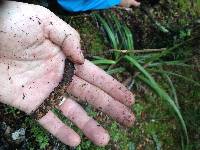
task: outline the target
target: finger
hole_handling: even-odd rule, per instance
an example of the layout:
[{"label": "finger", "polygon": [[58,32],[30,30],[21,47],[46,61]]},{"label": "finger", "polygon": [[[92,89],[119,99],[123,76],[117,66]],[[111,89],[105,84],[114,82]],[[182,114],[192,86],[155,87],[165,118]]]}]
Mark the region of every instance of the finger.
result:
[{"label": "finger", "polygon": [[135,119],[133,114],[129,108],[119,102],[114,100],[113,98],[103,91],[97,87],[83,80],[76,76],[74,76],[73,79],[68,88],[68,92],[72,94],[72,95],[81,99],[82,100],[87,102],[92,105],[96,108],[109,115],[120,123],[127,126],[131,126],[133,123]]},{"label": "finger", "polygon": [[111,76],[107,74],[101,69],[87,60],[85,60],[85,63],[81,65],[76,65],[76,70],[75,74],[79,77],[94,85],[98,87],[107,93],[120,102],[128,106],[129,106],[134,103],[134,96],[125,86],[120,83],[115,79]]},{"label": "finger", "polygon": [[108,144],[110,138],[108,132],[95,121],[95,120],[88,116],[81,106],[71,99],[67,98],[65,102],[60,106],[60,109],[67,118],[68,118],[79,127],[88,138],[95,144],[99,146],[104,146]]},{"label": "finger", "polygon": [[84,61],[84,57],[81,50],[80,41],[80,37],[78,33],[78,32],[65,22],[56,16],[52,13],[51,13],[50,17],[47,18],[45,28],[45,33],[47,38],[48,38],[54,43],[60,46],[68,59],[75,63],[80,64],[82,64]]},{"label": "finger", "polygon": [[67,126],[56,117],[53,113],[54,112],[49,111],[46,115],[39,120],[38,121],[41,125],[53,135],[57,138],[62,142],[67,145],[74,147],[80,144],[80,140],[81,142],[79,135],[70,128]]},{"label": "finger", "polygon": [[132,5],[137,7],[140,6],[141,3],[136,1],[137,0],[132,0],[131,2],[131,6]]}]

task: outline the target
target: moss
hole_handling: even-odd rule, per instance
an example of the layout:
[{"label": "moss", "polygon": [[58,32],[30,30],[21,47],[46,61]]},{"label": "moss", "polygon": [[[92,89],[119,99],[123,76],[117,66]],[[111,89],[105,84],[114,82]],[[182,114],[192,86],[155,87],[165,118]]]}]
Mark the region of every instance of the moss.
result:
[{"label": "moss", "polygon": [[83,14],[75,16],[74,16],[63,17],[63,19],[79,32],[82,41],[81,42],[82,48],[84,51],[86,56],[89,55],[89,56],[96,55],[100,52],[106,49],[106,47],[104,43],[104,40],[99,30],[98,31],[95,23],[91,16],[92,16],[91,14],[83,13]]},{"label": "moss", "polygon": [[[137,93],[136,103],[132,108],[137,117],[136,122],[132,128],[128,129],[121,126],[106,116],[101,114],[89,106],[84,106],[87,112],[109,131],[111,136],[111,140],[108,146],[101,148],[95,145],[84,136],[82,132],[75,127],[71,122],[62,116],[62,120],[67,124],[68,124],[79,133],[82,138],[82,142],[80,146],[77,147],[77,150],[99,150],[118,149],[127,150],[130,145],[135,145],[136,149],[155,149],[160,144],[163,149],[181,149],[180,128],[175,120],[172,113],[164,103],[160,101],[160,99],[147,90],[147,93]],[[200,113],[199,109],[200,107],[199,96],[200,98],[199,88],[189,84],[179,79],[172,79],[178,94],[178,98],[181,106],[181,112],[182,112],[188,128],[191,141],[189,148],[192,149],[200,149],[200,134]],[[167,47],[172,45],[175,37],[173,36],[166,35],[157,29],[149,20],[145,15],[138,10],[136,10],[133,15],[124,11],[120,11],[119,15],[122,15],[122,21],[127,22],[130,28],[134,31],[135,43],[136,49],[149,48],[154,48]],[[189,12],[187,7],[191,7],[191,4],[186,7],[184,3],[176,2],[170,0],[168,1],[161,0],[159,5],[154,6],[151,11],[155,18],[164,25],[178,32],[178,39],[182,27],[183,27],[192,21],[190,20],[195,19],[198,6],[193,9],[189,8],[189,10],[193,12],[187,13]],[[103,50],[106,50],[105,40],[100,31],[98,30],[96,25],[90,14],[86,13],[69,16],[61,16],[66,22],[79,31],[82,41],[82,47],[86,54],[94,55]],[[183,68],[180,70],[177,68],[168,68],[169,70],[181,72],[181,73],[198,81],[200,80],[198,76],[199,74],[187,68]],[[197,55],[192,53],[191,52],[193,48],[191,45],[179,52],[180,54],[179,58],[187,57],[193,55]],[[157,81],[166,89],[168,88],[164,82],[160,80]],[[12,113],[16,114],[15,109],[6,109]],[[35,125],[32,130],[35,132]],[[135,92],[139,89],[135,88]],[[45,139],[47,135],[43,135]],[[180,35],[185,38],[185,35]],[[196,46],[196,43],[192,44]]]}]

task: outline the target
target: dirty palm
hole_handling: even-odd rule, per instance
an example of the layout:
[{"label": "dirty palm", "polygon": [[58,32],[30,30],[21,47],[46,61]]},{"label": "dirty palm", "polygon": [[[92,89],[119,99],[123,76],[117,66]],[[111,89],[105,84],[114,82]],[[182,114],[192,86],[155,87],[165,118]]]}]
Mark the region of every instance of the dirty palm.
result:
[{"label": "dirty palm", "polygon": [[[1,74],[0,83],[1,88],[0,93],[0,99],[2,103],[12,106],[21,110],[28,114],[32,114],[45,100],[49,95],[59,84],[63,77],[64,69],[72,69],[70,68],[65,68],[65,59],[69,60],[75,64],[75,68],[74,75],[70,84],[63,89],[72,97],[67,97],[60,95],[61,103],[55,107],[59,109],[66,117],[79,127],[82,131],[91,141],[100,146],[106,145],[110,138],[108,132],[96,122],[93,118],[89,117],[82,107],[76,101],[80,101],[86,102],[103,112],[109,115],[120,123],[127,126],[131,126],[134,121],[134,116],[129,107],[134,103],[134,95],[121,84],[102,70],[87,60],[85,60],[81,51],[79,34],[70,26],[56,16],[51,12],[43,7],[27,4],[15,2],[7,2],[1,10],[0,15],[0,35],[1,39],[0,44],[0,70]],[[71,146],[77,146],[80,142],[80,138],[78,134],[64,123],[50,110],[37,119],[40,124],[47,130],[64,143]]]}]

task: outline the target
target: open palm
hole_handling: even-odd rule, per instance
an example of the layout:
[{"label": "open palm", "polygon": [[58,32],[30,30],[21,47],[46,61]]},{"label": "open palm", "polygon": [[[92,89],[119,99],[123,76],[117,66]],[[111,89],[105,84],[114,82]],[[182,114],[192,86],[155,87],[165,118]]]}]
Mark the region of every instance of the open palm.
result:
[{"label": "open palm", "polygon": [[[73,62],[74,62],[76,69],[73,79],[66,91],[81,101],[86,101],[98,109],[112,117],[122,124],[130,126],[134,120],[134,116],[127,106],[129,106],[133,103],[134,99],[133,95],[122,85],[102,70],[88,61],[89,60],[84,60],[80,47],[80,38],[77,32],[63,21],[57,17],[51,12],[43,7],[27,4],[15,2],[7,2],[4,8],[0,10],[0,97],[0,102],[13,106],[29,114],[37,109],[49,95],[55,87],[57,87],[63,76],[65,59],[67,58]],[[86,113],[76,101],[71,98],[65,98],[65,102],[61,105],[59,107],[63,114],[78,126],[88,138],[96,144],[101,146],[107,144],[109,140],[109,136],[106,130],[102,128],[99,124],[86,114]],[[63,123],[50,111],[45,116],[38,120],[40,124],[56,137],[66,144],[72,146],[77,146],[80,142],[80,136]]]}]

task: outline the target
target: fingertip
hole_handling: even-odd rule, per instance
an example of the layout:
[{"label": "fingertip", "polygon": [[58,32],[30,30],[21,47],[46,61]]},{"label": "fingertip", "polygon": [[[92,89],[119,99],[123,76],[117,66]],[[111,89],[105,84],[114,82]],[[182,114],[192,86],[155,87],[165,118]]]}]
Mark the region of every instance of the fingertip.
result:
[{"label": "fingertip", "polygon": [[83,64],[85,60],[84,56],[80,47],[81,47],[79,43],[79,41],[74,40],[70,40],[70,39],[64,43],[62,48],[67,58],[73,62],[73,63],[78,64]]},{"label": "fingertip", "polygon": [[108,145],[108,144],[110,140],[110,135],[107,133],[101,133],[103,134],[99,137],[102,137],[98,139],[100,140],[98,140],[94,143],[98,146],[102,147]]},{"label": "fingertip", "polygon": [[110,137],[107,131],[94,120],[92,119],[90,119],[85,125],[82,130],[87,137],[96,145],[100,146],[104,146],[107,145],[110,139]]},{"label": "fingertip", "polygon": [[66,142],[65,144],[66,144],[70,143],[69,146],[73,147],[77,147],[81,142],[81,140],[79,136],[77,135],[73,137],[71,137],[71,141],[67,142],[69,143]]},{"label": "fingertip", "polygon": [[84,57],[78,57],[80,58],[75,57],[77,58],[69,57],[67,56],[68,59],[75,64],[80,65],[84,64],[85,60]]},{"label": "fingertip", "polygon": [[141,4],[142,3],[138,2],[134,5],[137,7],[139,7]]},{"label": "fingertip", "polygon": [[79,145],[81,141],[81,140],[78,134],[73,131],[71,131],[73,130],[65,127],[67,126],[62,126],[64,127],[59,128],[59,130],[57,131],[55,136],[61,141],[65,144],[71,146],[71,147],[75,147]]},{"label": "fingertip", "polygon": [[128,91],[125,91],[123,96],[125,97],[118,100],[119,101],[128,107],[132,106],[135,102],[135,96],[131,91],[127,90]]},{"label": "fingertip", "polygon": [[47,114],[37,121],[44,127],[44,128],[57,138],[62,142],[67,145],[74,147],[80,144],[81,140],[79,136],[76,132],[66,125],[60,120],[59,119],[53,112],[49,111]]},{"label": "fingertip", "polygon": [[134,104],[135,102],[135,95],[131,92],[129,90],[128,95],[128,101],[127,106],[130,106]]},{"label": "fingertip", "polygon": [[78,58],[76,61],[76,63],[80,65],[83,64],[84,64],[85,60],[84,56],[82,52],[82,50],[77,50],[79,51]]},{"label": "fingertip", "polygon": [[136,115],[132,114],[131,115],[127,117],[126,121],[124,123],[125,126],[128,127],[132,127],[134,124],[135,120],[135,116]]},{"label": "fingertip", "polygon": [[133,6],[138,7],[142,4],[141,3],[137,1],[134,0],[132,3]]}]

